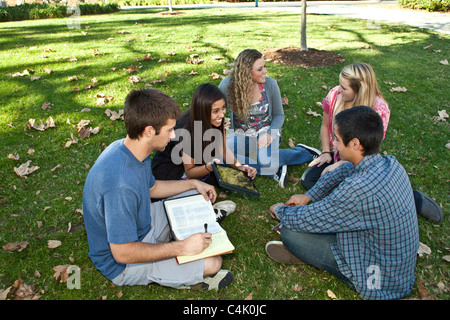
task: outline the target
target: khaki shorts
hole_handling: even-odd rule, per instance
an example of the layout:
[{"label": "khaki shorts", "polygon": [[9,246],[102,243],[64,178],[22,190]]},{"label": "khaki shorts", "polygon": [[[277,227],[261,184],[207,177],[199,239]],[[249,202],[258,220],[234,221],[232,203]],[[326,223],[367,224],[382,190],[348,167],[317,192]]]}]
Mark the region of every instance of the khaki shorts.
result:
[{"label": "khaki shorts", "polygon": [[[128,264],[122,273],[112,280],[115,285],[122,286],[145,285],[152,283],[156,283],[165,286],[176,288],[193,285],[203,282],[204,264],[204,259],[182,264],[178,264],[174,258],[154,262],[130,264]],[[172,240],[170,229],[162,203],[161,201],[151,203],[151,220],[152,222],[151,229],[142,241],[155,244],[166,243]],[[173,197],[174,198],[198,193],[192,190]]]}]

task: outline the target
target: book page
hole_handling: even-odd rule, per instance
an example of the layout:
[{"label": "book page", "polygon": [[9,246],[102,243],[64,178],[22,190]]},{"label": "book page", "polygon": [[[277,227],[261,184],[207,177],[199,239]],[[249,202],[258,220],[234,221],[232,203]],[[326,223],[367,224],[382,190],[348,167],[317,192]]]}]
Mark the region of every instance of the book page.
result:
[{"label": "book page", "polygon": [[175,236],[178,240],[182,240],[193,234],[201,232],[205,232],[204,225],[208,223],[208,232],[213,233],[224,231],[216,221],[215,215],[211,203],[206,201],[202,195],[194,195],[196,196],[184,197],[163,202],[173,231]]},{"label": "book page", "polygon": [[[194,234],[199,233],[204,233],[205,231],[204,226],[204,222],[203,224],[194,226],[190,226],[176,229],[173,229],[173,232],[177,240],[182,240]],[[213,234],[221,232],[225,230],[216,222],[212,223],[208,223],[208,232]]]},{"label": "book page", "polygon": [[212,243],[201,253],[196,255],[190,256],[178,256],[177,259],[178,263],[184,263],[212,256],[220,255],[230,253],[235,249],[227,236],[226,231],[222,232],[216,233],[212,235]]}]

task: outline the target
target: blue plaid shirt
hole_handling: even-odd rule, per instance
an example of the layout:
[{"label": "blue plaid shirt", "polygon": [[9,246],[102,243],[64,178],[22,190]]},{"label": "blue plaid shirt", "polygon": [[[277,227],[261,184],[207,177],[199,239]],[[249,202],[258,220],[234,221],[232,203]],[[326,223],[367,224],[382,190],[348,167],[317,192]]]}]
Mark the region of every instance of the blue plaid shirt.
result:
[{"label": "blue plaid shirt", "polygon": [[318,233],[336,233],[337,242],[330,246],[341,272],[352,282],[363,299],[395,299],[407,296],[411,292],[414,282],[414,271],[419,243],[417,216],[411,185],[404,169],[394,157],[377,155],[367,156],[355,167],[349,162],[324,175],[313,188],[306,192],[313,202],[309,205],[296,207],[284,206],[277,207],[275,211],[283,226],[295,231]]}]

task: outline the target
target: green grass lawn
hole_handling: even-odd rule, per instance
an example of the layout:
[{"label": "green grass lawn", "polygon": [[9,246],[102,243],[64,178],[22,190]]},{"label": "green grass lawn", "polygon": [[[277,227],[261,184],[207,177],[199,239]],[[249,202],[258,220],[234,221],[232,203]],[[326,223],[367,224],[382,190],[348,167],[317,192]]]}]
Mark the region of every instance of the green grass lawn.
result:
[{"label": "green grass lawn", "polygon": [[[125,136],[123,120],[109,120],[104,110],[120,111],[128,91],[151,86],[172,95],[183,109],[187,108],[195,88],[203,82],[220,83],[212,74],[223,74],[240,51],[246,48],[264,49],[277,47],[300,46],[300,15],[292,13],[214,9],[208,10],[186,10],[177,15],[162,15],[160,10],[125,11],[113,14],[80,17],[79,28],[68,29],[67,19],[53,19],[0,24],[0,134],[2,146],[0,156],[0,245],[28,241],[23,251],[0,250],[0,290],[5,290],[21,278],[43,300],[69,299],[106,300],[153,299],[221,299],[240,300],[249,297],[255,300],[330,300],[329,290],[340,300],[360,300],[359,296],[329,274],[308,266],[279,265],[265,255],[265,242],[280,238],[271,228],[277,223],[266,212],[271,204],[287,200],[291,194],[305,192],[297,181],[307,164],[290,168],[291,181],[287,189],[280,189],[271,178],[257,176],[256,183],[261,193],[259,198],[228,192],[227,198],[237,202],[237,210],[222,223],[237,250],[224,258],[224,267],[234,272],[235,280],[228,288],[217,292],[175,290],[155,285],[136,287],[115,287],[94,268],[88,256],[88,247],[81,211],[84,180],[101,151],[112,142]],[[285,107],[286,120],[283,129],[283,146],[288,147],[289,137],[296,143],[303,143],[320,148],[319,129],[321,118],[306,113],[310,110],[322,113],[316,102],[322,101],[328,91],[322,87],[331,88],[338,84],[338,75],[344,65],[356,62],[368,62],[374,67],[382,91],[391,108],[391,120],[381,151],[395,156],[408,172],[413,188],[421,190],[436,200],[444,210],[445,220],[436,224],[419,217],[420,241],[431,249],[431,253],[418,258],[415,287],[408,299],[420,299],[425,296],[448,301],[450,281],[448,262],[442,258],[450,254],[448,209],[449,171],[449,121],[436,121],[440,110],[449,113],[449,66],[440,63],[450,52],[450,36],[406,26],[382,23],[371,28],[366,21],[332,16],[308,15],[308,47],[337,52],[347,59],[340,65],[310,69],[267,63],[269,75],[278,80],[281,91],[290,101]],[[68,264],[80,267],[81,289],[72,289],[54,278],[54,267]],[[88,127],[100,127],[100,131],[83,140],[77,133],[77,124],[82,120],[90,120]],[[18,176],[13,169],[28,161],[40,168],[24,178]],[[40,132],[29,126],[29,119],[46,122],[50,116],[56,125]],[[96,104],[101,94],[115,98],[103,105]],[[193,53],[204,62],[198,64],[186,63]],[[58,248],[48,248],[48,240],[62,241]],[[27,69],[35,71],[30,76],[12,76]],[[140,83],[132,83],[128,78],[133,75],[142,78]],[[393,87],[405,87],[407,92],[390,92]],[[65,147],[72,134],[79,141]],[[19,160],[9,159],[10,154],[19,156]],[[148,53],[154,60],[143,60]],[[51,108],[43,108],[43,103],[49,103]],[[13,289],[7,298],[14,298]]]}]

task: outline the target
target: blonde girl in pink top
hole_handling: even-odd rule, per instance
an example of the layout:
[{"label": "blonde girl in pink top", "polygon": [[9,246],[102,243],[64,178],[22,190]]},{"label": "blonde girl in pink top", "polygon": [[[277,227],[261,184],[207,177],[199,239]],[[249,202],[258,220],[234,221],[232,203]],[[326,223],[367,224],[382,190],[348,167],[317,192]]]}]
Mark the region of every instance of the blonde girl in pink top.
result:
[{"label": "blonde girl in pink top", "polygon": [[332,148],[333,144],[333,124],[335,115],[344,110],[357,106],[364,105],[372,107],[382,118],[384,127],[384,134],[386,134],[390,116],[390,110],[386,101],[385,101],[379,88],[375,74],[371,66],[364,63],[355,63],[344,67],[339,76],[339,85],[332,89],[322,101],[323,110],[324,110],[320,134],[322,145],[322,151],[320,155],[310,163],[308,168],[303,175],[301,182],[305,189],[309,189],[317,182],[325,168],[333,164],[335,165],[327,169],[327,171],[339,165],[340,157],[337,151],[333,152]]},{"label": "blonde girl in pink top", "polygon": [[[380,91],[374,71],[370,65],[363,63],[356,63],[351,65],[344,67],[339,76],[339,86],[337,86],[330,91],[322,102],[324,113],[320,134],[322,145],[322,151],[319,157],[313,160],[301,178],[301,182],[304,188],[308,190],[314,186],[320,176],[342,164],[338,152],[332,150],[333,142],[334,116],[343,110],[362,105],[369,106],[375,110],[380,115],[383,122],[384,130],[383,140],[388,126],[390,115],[390,110]],[[417,213],[429,220],[436,222],[441,222],[443,218],[443,213],[440,207],[435,201],[419,190],[413,190],[414,197]]]}]

